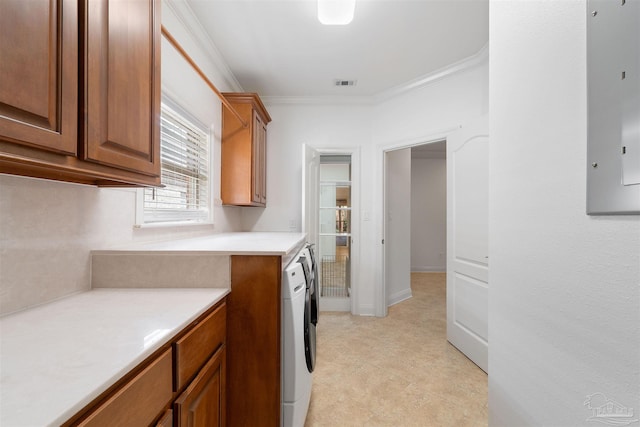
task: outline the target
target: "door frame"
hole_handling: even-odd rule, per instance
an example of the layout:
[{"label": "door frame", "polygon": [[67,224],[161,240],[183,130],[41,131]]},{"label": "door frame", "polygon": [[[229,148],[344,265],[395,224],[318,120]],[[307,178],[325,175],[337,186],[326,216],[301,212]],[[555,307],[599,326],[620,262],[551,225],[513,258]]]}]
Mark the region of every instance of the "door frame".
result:
[{"label": "door frame", "polygon": [[374,308],[375,317],[386,317],[388,312],[387,297],[387,290],[385,265],[387,260],[386,246],[382,243],[385,238],[385,218],[386,213],[385,210],[386,203],[385,184],[387,172],[386,157],[386,152],[422,145],[446,141],[448,134],[461,128],[461,125],[438,130],[420,137],[405,140],[401,140],[377,145],[376,152],[376,188],[380,189],[374,196],[374,206],[376,206],[374,213],[375,224],[380,233],[376,243],[378,247],[376,256]]},{"label": "door frame", "polygon": [[[359,288],[361,285],[359,280],[360,262],[360,219],[360,147],[325,148],[315,147],[309,144],[303,144],[303,148],[309,146],[321,155],[351,155],[351,161],[351,249],[350,253],[351,269],[351,281],[350,312],[355,315],[359,314]],[[303,222],[304,220],[304,210],[307,203],[303,195]],[[319,179],[317,184],[319,193]],[[319,242],[312,242],[317,245]]]}]

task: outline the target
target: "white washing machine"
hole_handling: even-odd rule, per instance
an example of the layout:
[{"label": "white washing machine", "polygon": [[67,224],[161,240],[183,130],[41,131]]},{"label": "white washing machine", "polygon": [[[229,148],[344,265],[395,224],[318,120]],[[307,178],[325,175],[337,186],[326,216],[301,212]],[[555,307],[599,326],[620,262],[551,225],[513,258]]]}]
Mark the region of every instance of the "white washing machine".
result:
[{"label": "white washing machine", "polygon": [[319,299],[317,291],[319,290],[316,277],[317,276],[314,245],[309,243],[300,251],[300,256],[302,256],[306,259],[309,272],[308,283],[310,282],[311,312],[311,322],[315,327],[318,323],[319,303]]},{"label": "white washing machine", "polygon": [[282,309],[282,370],[283,374],[282,383],[282,427],[303,427],[306,417],[310,401],[312,382],[312,374],[315,364],[315,325],[312,321],[312,294],[315,290],[313,283],[312,274],[306,257],[301,253],[295,257],[283,272],[282,291],[283,302]]}]

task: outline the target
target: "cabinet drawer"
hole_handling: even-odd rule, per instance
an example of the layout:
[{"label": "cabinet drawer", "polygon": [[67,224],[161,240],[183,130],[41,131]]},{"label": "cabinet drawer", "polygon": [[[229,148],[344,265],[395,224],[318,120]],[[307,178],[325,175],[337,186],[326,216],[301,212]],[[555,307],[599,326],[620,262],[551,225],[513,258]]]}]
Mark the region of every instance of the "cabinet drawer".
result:
[{"label": "cabinet drawer", "polygon": [[225,341],[226,329],[226,303],[222,304],[175,343],[176,372],[175,391],[180,391],[197,373],[220,345]]},{"label": "cabinet drawer", "polygon": [[172,358],[171,349],[168,349],[128,383],[114,393],[105,403],[101,405],[85,419],[77,425],[84,427],[136,426],[150,425],[158,416],[172,399]]}]

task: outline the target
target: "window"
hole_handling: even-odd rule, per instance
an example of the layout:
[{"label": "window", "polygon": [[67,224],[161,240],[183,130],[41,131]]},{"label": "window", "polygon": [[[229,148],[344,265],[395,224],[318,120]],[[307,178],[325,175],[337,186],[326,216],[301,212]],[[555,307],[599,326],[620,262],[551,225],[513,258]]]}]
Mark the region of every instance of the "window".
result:
[{"label": "window", "polygon": [[204,126],[188,116],[178,108],[163,102],[161,110],[161,181],[165,188],[145,188],[143,200],[143,216],[145,224],[173,222],[204,222],[210,220],[209,198],[209,134]]}]

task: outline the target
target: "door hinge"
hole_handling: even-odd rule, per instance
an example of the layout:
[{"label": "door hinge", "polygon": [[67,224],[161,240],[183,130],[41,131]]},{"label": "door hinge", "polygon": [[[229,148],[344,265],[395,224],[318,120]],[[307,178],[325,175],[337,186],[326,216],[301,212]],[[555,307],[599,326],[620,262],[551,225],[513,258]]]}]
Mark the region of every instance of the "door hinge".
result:
[{"label": "door hinge", "polygon": [[382,239],[382,244],[384,244],[384,239]]}]

